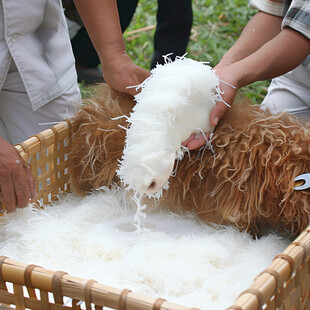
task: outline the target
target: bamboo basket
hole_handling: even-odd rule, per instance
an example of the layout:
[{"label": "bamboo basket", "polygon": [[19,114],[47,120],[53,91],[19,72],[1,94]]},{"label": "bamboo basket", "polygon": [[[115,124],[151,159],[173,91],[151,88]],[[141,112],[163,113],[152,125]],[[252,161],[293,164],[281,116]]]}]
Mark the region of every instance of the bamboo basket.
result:
[{"label": "bamboo basket", "polygon": [[[136,294],[127,289],[118,289],[101,284],[91,279],[83,279],[72,276],[62,271],[51,271],[35,265],[27,265],[21,262],[14,261],[4,256],[0,256],[0,309],[16,308],[21,309],[83,309],[102,309],[106,307],[123,310],[152,310],[189,310],[190,308],[172,303],[159,297],[155,298]],[[310,250],[310,225],[298,238],[287,247],[283,253],[277,255],[267,269],[263,271],[254,279],[253,284],[239,295],[234,304],[227,309],[235,310],[278,309],[283,310],[310,309],[310,278],[309,274]],[[69,192],[67,160],[70,140],[74,127],[69,121],[61,123],[30,138],[24,142],[15,146],[26,161],[31,161],[33,175],[37,178],[37,187],[39,204],[45,205],[51,203],[59,192]],[[70,301],[67,305],[63,303],[66,299]],[[81,307],[82,300],[85,306]],[[9,287],[14,287],[10,291]]]}]

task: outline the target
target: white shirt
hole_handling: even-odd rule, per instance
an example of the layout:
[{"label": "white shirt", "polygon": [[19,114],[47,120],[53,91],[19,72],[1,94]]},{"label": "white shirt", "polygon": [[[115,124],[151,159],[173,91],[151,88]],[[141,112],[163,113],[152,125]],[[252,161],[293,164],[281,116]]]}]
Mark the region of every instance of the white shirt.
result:
[{"label": "white shirt", "polygon": [[1,90],[7,74],[11,62],[11,58],[13,58],[23,82],[32,105],[33,111],[54,99],[60,96],[71,86],[77,82],[77,78],[69,35],[63,11],[61,0],[0,0],[0,90]]}]

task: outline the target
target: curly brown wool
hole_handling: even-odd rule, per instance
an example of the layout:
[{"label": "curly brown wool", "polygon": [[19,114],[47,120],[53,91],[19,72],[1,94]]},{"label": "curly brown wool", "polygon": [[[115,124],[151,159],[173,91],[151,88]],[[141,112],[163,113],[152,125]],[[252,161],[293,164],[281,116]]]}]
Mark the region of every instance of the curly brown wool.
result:
[{"label": "curly brown wool", "polygon": [[[303,123],[290,113],[282,113],[275,115],[260,110],[258,106],[236,102],[227,112],[218,125],[212,139],[212,143],[215,153],[205,149],[203,156],[197,151],[192,151],[179,162],[175,177],[170,177],[170,187],[164,194],[163,198],[155,203],[155,207],[166,207],[175,212],[193,214],[206,223],[233,224],[241,230],[246,230],[256,235],[266,226],[284,227],[296,236],[310,224],[310,190],[294,191],[294,178],[301,174],[310,172],[310,122]],[[120,116],[129,115],[134,105],[133,97],[115,92],[106,85],[101,84],[97,95],[86,102],[73,119],[76,130],[73,137],[71,153],[69,159],[71,186],[76,193],[85,194],[102,186],[110,186],[115,183],[120,185],[115,171],[124,148],[125,130],[119,126],[127,127],[126,118],[111,119]],[[154,207],[154,201],[149,203]]]}]

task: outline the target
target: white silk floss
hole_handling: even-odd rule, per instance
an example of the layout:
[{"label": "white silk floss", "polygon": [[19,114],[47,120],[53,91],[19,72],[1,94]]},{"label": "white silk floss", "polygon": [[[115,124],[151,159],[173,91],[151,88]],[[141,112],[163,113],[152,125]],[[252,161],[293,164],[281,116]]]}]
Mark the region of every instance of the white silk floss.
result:
[{"label": "white silk floss", "polygon": [[[117,173],[121,181],[127,189],[135,192],[135,200],[142,210],[141,197],[146,194],[155,198],[160,198],[163,190],[169,187],[168,181],[173,171],[175,160],[181,160],[187,148],[182,147],[181,143],[193,134],[202,134],[213,131],[209,121],[209,115],[216,101],[222,101],[219,86],[219,79],[214,70],[207,64],[183,57],[177,57],[173,63],[167,55],[164,66],[159,64],[151,71],[151,76],[136,88],[142,91],[135,96],[136,105],[127,120],[130,125],[126,129],[126,137],[124,150]],[[135,215],[139,218],[139,212]]]}]

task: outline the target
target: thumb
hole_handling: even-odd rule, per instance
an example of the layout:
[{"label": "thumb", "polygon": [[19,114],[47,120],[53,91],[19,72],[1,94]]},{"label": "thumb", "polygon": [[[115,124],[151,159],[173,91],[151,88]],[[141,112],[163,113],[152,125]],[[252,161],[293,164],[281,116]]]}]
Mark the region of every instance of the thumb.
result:
[{"label": "thumb", "polygon": [[221,118],[222,118],[226,111],[228,107],[223,103],[222,102],[218,102],[215,107],[211,110],[210,114],[209,119],[211,126],[215,127],[218,123]]}]

